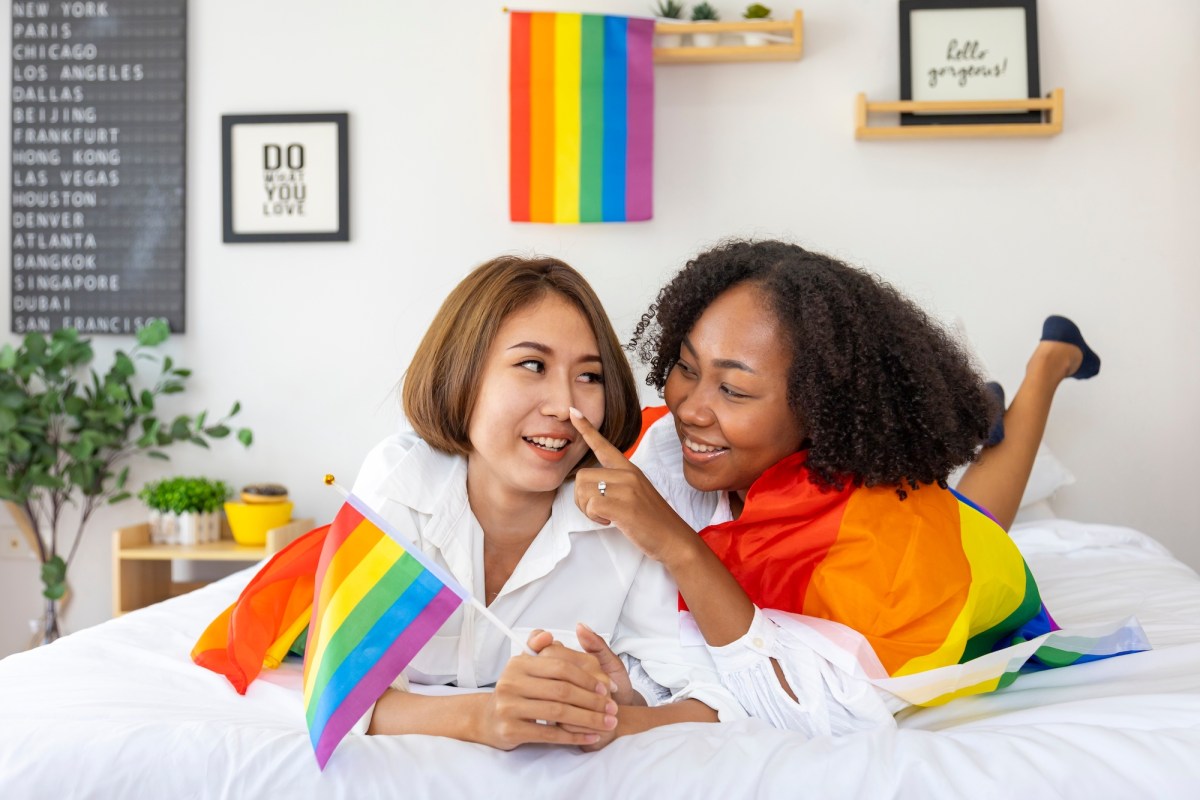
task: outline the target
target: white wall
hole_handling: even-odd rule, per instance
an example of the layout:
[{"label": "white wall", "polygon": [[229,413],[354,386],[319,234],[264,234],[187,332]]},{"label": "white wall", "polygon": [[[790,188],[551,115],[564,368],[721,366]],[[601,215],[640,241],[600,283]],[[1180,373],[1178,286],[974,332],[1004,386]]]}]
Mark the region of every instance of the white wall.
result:
[{"label": "white wall", "polygon": [[[338,501],[319,481],[326,471],[350,482],[364,453],[396,424],[394,387],[437,303],[470,267],[502,251],[561,256],[591,277],[620,332],[628,332],[663,280],[689,255],[724,235],[785,236],[876,270],[940,314],[961,316],[997,377],[1014,390],[1046,313],[1062,312],[1076,319],[1105,361],[1100,378],[1064,387],[1046,435],[1055,451],[1080,479],[1056,499],[1063,516],[1136,527],[1151,533],[1193,566],[1200,566],[1200,528],[1189,504],[1192,456],[1199,446],[1200,332],[1192,312],[1200,291],[1200,111],[1194,103],[1200,6],[1189,0],[1156,0],[1134,6],[1115,0],[1043,0],[1039,17],[1042,86],[1066,89],[1066,130],[1053,139],[886,143],[853,140],[853,96],[898,97],[895,0],[805,0],[805,56],[799,63],[662,66],[656,70],[655,219],[649,223],[559,227],[509,224],[507,213],[507,19],[496,2],[432,3],[339,0],[192,0],[190,12],[187,331],[168,346],[196,375],[181,407],[221,411],[238,398],[258,440],[251,450],[179,451],[167,468],[139,462],[132,483],[174,472],[209,474],[239,484],[270,479],[288,484],[302,514],[328,518]],[[349,244],[227,245],[221,243],[219,117],[225,112],[347,111],[351,114],[352,240]],[[107,618],[110,606],[109,530],[143,518],[135,500],[98,515],[70,575],[77,596],[65,625],[76,630]],[[0,560],[0,655],[25,646],[28,619],[40,610],[33,562]],[[643,13],[648,2],[557,1],[524,3],[525,8]],[[722,0],[715,5],[730,19],[743,4]],[[129,340],[99,339],[105,352]],[[0,42],[0,64],[9,64],[8,41]]]}]

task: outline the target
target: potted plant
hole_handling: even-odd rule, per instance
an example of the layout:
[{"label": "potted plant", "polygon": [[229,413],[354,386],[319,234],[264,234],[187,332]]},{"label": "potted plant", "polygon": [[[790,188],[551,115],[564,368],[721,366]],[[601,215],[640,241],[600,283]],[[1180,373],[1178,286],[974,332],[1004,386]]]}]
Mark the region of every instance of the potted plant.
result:
[{"label": "potted plant", "polygon": [[221,509],[231,490],[221,481],[198,477],[175,477],[147,483],[137,496],[148,506],[152,542],[164,544],[194,545],[217,541],[221,536]]},{"label": "potted plant", "polygon": [[[715,22],[719,20],[719,14],[711,4],[706,0],[693,7],[691,18],[693,22],[702,23]],[[692,38],[693,45],[701,47],[714,47],[718,44],[720,35],[716,33],[693,33]]]},{"label": "potted plant", "polygon": [[[677,0],[658,0],[653,9],[655,15],[659,21],[673,22],[682,19],[685,5]],[[674,48],[682,46],[682,34],[676,33],[672,34],[661,34],[656,37],[658,47],[665,48]]]},{"label": "potted plant", "polygon": [[[743,14],[743,18],[749,21],[765,21],[770,19],[771,9],[759,3],[754,3],[747,6]],[[767,44],[769,40],[768,34],[751,31],[743,32],[744,43],[748,46],[762,46]]]},{"label": "potted plant", "polygon": [[[47,335],[30,332],[19,346],[0,346],[0,455],[5,463],[0,479],[0,494],[21,527],[30,532],[39,559],[46,603],[42,642],[58,638],[57,604],[65,592],[69,567],[91,516],[100,506],[128,499],[129,462],[140,455],[166,460],[165,448],[184,440],[203,447],[232,433],[226,422],[241,410],[237,402],[225,417],[209,422],[206,412],[163,417],[155,406],[161,396],[182,393],[191,372],[154,350],[170,336],[166,321],[156,320],[138,330],[135,346],[127,353],[117,349],[110,367],[101,374],[92,365],[94,355],[90,342],[68,327]],[[244,427],[235,436],[248,447],[253,433]],[[139,382],[139,365],[148,376]]]}]

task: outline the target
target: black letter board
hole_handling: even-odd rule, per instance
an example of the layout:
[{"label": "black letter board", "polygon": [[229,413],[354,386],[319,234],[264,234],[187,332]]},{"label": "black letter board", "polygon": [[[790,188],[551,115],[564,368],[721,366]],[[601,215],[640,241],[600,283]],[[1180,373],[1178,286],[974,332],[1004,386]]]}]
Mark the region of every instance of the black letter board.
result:
[{"label": "black letter board", "polygon": [[131,334],[152,318],[165,318],[173,331],[184,331],[186,0],[114,0],[86,2],[32,0],[12,2],[12,332],[20,333],[74,327],[82,333]]}]

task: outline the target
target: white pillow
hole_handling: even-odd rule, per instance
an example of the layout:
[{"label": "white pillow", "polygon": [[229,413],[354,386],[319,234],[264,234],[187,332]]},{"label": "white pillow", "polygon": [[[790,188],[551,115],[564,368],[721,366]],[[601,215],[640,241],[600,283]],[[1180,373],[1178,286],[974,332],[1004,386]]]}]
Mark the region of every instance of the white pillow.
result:
[{"label": "white pillow", "polygon": [[[1063,465],[1043,442],[1039,446],[1027,485],[1019,506],[1023,508],[1050,499],[1059,488],[1075,483],[1075,476]],[[948,482],[951,487],[956,487],[967,467],[961,467],[950,476]]]},{"label": "white pillow", "polygon": [[[1039,446],[1028,482],[1020,504],[1023,508],[1051,498],[1057,490],[1075,482],[1075,477],[1054,455],[1043,441]],[[992,372],[971,341],[964,322],[960,317],[942,318],[942,324],[967,351],[977,369],[986,375]],[[964,470],[961,468],[950,477],[950,486],[956,486]]]},{"label": "white pillow", "polygon": [[1075,483],[1075,477],[1056,457],[1043,441],[1039,447],[1025,491],[1020,504],[1023,507],[1051,498],[1058,489]]}]

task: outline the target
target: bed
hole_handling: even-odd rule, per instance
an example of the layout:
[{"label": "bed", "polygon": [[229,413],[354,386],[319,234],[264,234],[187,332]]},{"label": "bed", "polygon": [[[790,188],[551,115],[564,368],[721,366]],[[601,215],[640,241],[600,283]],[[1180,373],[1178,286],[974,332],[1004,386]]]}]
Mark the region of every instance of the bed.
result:
[{"label": "bed", "polygon": [[144,797],[381,797],[676,796],[967,797],[1196,797],[1200,791],[1200,578],[1148,536],[1127,528],[1048,519],[1017,525],[1013,532],[1061,625],[1100,624],[1134,614],[1143,622],[1154,651],[1025,676],[1003,691],[900,714],[898,726],[835,739],[807,740],[753,720],[719,725],[683,724],[621,739],[597,754],[529,745],[509,753],[436,737],[347,737],[323,773],[317,770],[302,717],[299,664],[286,663],[238,696],[222,678],[193,665],[187,654],[204,626],[237,595],[254,570],[247,570],[190,593],[66,637],[50,646],[0,660],[0,798]]}]

